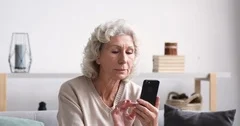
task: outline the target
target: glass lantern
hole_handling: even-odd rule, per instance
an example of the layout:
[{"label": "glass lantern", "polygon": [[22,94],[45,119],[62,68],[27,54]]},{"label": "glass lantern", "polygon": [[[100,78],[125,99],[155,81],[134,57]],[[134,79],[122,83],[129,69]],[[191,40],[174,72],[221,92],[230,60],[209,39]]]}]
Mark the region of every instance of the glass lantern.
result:
[{"label": "glass lantern", "polygon": [[31,51],[30,46],[29,37],[28,33],[12,33],[11,42],[10,48],[8,61],[10,66],[10,69],[12,73],[29,73],[32,61]]}]

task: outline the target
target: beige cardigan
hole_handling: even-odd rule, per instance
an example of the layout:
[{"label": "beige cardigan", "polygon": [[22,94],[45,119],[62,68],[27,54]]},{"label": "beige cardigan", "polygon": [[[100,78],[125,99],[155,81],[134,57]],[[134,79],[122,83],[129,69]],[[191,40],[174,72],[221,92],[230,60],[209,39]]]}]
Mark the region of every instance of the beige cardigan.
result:
[{"label": "beige cardigan", "polygon": [[[141,87],[134,83],[133,82],[121,83],[113,104],[112,108],[108,107],[101,99],[92,82],[91,79],[88,78],[84,76],[80,76],[78,77],[70,80],[64,83],[61,87],[59,93],[59,106],[57,118],[58,120],[59,126],[113,126],[113,121],[111,116],[111,112],[117,103],[125,99],[129,99],[134,101],[138,98],[139,98],[141,91]],[[141,126],[140,122],[136,119],[134,123],[134,126]]]}]

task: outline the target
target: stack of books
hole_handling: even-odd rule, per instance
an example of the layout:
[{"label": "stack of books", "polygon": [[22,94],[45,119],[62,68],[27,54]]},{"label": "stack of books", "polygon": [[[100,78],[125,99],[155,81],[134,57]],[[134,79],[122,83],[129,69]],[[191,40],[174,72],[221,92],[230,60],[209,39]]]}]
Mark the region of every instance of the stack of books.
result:
[{"label": "stack of books", "polygon": [[172,55],[153,55],[153,72],[184,72],[185,64],[185,58],[184,56]]}]

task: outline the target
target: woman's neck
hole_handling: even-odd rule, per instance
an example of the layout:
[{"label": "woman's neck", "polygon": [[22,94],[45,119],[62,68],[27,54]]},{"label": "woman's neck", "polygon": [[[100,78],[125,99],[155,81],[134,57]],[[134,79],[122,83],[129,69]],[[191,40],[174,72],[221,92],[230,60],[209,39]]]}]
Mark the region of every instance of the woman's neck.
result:
[{"label": "woman's neck", "polygon": [[104,103],[110,107],[114,106],[113,105],[114,100],[120,85],[120,80],[115,80],[107,78],[104,78],[99,76],[99,77],[94,80],[93,79],[93,83],[97,91],[102,99]]}]

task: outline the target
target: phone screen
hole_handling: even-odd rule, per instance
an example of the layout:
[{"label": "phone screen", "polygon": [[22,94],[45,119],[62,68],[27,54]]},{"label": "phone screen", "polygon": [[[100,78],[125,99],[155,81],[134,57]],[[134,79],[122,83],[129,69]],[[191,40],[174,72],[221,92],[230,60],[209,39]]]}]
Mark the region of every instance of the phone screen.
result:
[{"label": "phone screen", "polygon": [[149,102],[150,103],[154,106],[155,106],[156,99],[158,91],[158,89],[160,82],[157,80],[144,80],[143,83],[142,90],[140,98],[144,100]]}]

